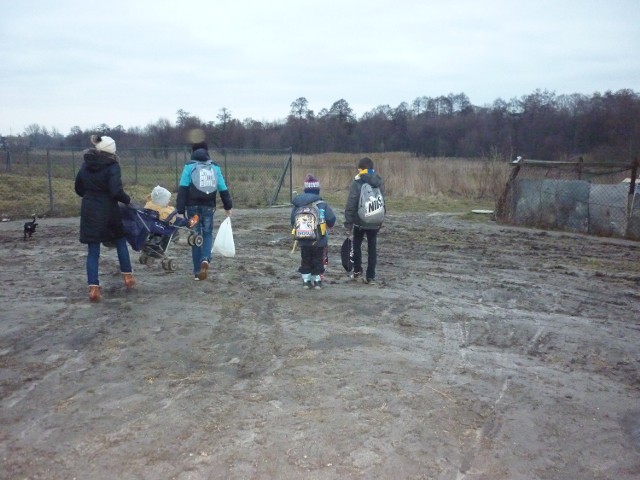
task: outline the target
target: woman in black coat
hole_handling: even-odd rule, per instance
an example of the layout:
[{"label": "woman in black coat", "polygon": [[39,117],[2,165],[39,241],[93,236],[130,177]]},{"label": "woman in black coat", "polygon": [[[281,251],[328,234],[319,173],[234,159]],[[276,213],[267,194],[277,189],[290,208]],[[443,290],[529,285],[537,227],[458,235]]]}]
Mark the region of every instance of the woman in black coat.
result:
[{"label": "woman in black coat", "polygon": [[131,200],[128,194],[124,191],[121,179],[121,171],[116,152],[115,141],[109,137],[92,135],[91,140],[94,146],[84,152],[84,162],[75,178],[75,192],[81,197],[80,242],[88,245],[88,254],[86,263],[90,301],[99,301],[101,298],[99,282],[99,268],[100,246],[102,242],[115,243],[121,271],[127,288],[131,288],[135,285],[127,243],[118,202],[129,205]]}]

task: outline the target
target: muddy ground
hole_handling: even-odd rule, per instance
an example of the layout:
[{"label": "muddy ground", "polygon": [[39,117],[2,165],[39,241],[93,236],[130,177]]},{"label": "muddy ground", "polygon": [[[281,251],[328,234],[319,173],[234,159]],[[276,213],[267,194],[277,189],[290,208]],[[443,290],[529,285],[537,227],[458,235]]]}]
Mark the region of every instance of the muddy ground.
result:
[{"label": "muddy ground", "polygon": [[303,291],[296,270],[300,256],[290,256],[287,208],[256,211],[236,210],[233,219],[237,257],[214,259],[211,277],[202,283],[191,280],[189,247],[182,239],[172,249],[180,264],[176,273],[165,273],[158,263],[148,268],[136,262],[137,288],[127,293],[120,278],[114,249],[104,251],[100,267],[105,299],[99,305],[87,302],[84,247],[77,242],[79,219],[41,219],[33,239],[22,241],[22,221],[0,223],[0,275],[2,306],[0,329],[0,477],[4,479],[477,479],[640,479],[640,243],[510,227],[438,214],[390,215],[379,240],[378,286],[350,282],[339,262],[340,233],[332,238],[330,263],[323,291]]}]

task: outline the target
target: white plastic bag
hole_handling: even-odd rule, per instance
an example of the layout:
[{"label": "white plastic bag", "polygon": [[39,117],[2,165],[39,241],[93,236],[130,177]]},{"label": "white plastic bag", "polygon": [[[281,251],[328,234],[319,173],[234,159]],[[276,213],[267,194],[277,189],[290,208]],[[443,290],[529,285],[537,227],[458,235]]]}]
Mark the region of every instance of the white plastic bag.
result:
[{"label": "white plastic bag", "polygon": [[235,257],[235,248],[230,217],[226,217],[224,221],[220,225],[213,245],[212,252],[226,257]]}]

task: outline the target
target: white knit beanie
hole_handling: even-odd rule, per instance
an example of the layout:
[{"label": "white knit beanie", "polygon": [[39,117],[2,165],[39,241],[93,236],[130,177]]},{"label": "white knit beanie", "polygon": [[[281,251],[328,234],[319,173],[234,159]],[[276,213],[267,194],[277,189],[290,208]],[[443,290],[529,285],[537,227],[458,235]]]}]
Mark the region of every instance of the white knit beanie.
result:
[{"label": "white knit beanie", "polygon": [[164,207],[168,206],[171,196],[171,192],[165,188],[160,186],[156,186],[151,193],[151,198],[154,203],[159,206]]},{"label": "white knit beanie", "polygon": [[116,150],[116,143],[111,137],[105,136],[92,135],[90,139],[93,145],[95,146],[96,150],[105,152],[115,154]]}]

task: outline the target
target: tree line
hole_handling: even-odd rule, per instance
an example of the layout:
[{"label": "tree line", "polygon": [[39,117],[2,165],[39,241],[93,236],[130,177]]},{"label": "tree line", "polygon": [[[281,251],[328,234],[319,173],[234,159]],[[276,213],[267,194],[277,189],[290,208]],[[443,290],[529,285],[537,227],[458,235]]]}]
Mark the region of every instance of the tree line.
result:
[{"label": "tree line", "polygon": [[164,118],[143,128],[101,125],[86,131],[75,125],[66,136],[35,124],[26,128],[22,135],[1,138],[4,148],[19,146],[30,148],[58,147],[67,148],[86,148],[88,134],[97,133],[112,136],[121,148],[166,148],[187,145],[190,131],[201,129],[213,148],[272,149],[292,148],[293,153],[310,154],[330,152],[354,153],[396,151],[407,151],[422,157],[499,157],[511,159],[517,155],[529,158],[560,160],[579,155],[588,155],[598,161],[624,161],[637,157],[640,138],[640,95],[632,90],[625,89],[614,92],[561,95],[543,89],[508,101],[497,99],[493,104],[480,107],[472,105],[464,93],[435,97],[418,97],[411,104],[404,102],[394,108],[387,105],[381,105],[357,118],[346,100],[341,99],[316,113],[309,109],[307,98],[301,97],[292,101],[287,119],[271,122],[260,122],[249,118],[242,121],[234,118],[230,110],[222,107],[214,121],[206,121],[181,109],[177,111],[175,124]]}]

